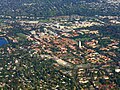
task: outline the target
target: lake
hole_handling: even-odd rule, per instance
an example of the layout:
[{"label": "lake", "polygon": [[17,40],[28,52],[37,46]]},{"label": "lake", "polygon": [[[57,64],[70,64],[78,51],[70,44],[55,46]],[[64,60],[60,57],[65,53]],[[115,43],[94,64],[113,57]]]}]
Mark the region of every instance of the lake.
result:
[{"label": "lake", "polygon": [[0,38],[0,46],[2,46],[8,44],[8,43],[7,39],[3,38]]}]

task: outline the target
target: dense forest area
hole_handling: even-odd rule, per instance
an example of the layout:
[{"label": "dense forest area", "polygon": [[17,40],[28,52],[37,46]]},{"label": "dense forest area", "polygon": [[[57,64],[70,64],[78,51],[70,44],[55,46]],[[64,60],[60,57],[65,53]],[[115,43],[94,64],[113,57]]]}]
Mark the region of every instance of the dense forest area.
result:
[{"label": "dense forest area", "polygon": [[0,14],[3,15],[8,15],[15,16],[19,15],[36,16],[45,16],[45,17],[49,16],[53,16],[70,15],[75,14],[88,16],[101,15],[120,15],[120,11],[119,2],[117,3],[108,3],[109,0],[1,0],[0,5],[0,12],[1,10]]}]

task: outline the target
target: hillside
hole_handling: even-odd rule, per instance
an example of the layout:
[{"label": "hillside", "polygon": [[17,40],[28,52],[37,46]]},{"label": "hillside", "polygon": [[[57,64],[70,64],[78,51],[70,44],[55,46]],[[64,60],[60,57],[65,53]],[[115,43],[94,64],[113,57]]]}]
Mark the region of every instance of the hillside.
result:
[{"label": "hillside", "polygon": [[110,0],[79,0],[1,0],[0,5],[0,12],[1,10],[0,14],[3,15],[3,14],[6,15],[16,16],[17,15],[21,15],[38,16],[51,16],[66,15],[70,15],[74,14],[90,16],[97,15],[120,15],[120,13],[119,0],[115,2],[114,4],[112,0],[110,3]]}]

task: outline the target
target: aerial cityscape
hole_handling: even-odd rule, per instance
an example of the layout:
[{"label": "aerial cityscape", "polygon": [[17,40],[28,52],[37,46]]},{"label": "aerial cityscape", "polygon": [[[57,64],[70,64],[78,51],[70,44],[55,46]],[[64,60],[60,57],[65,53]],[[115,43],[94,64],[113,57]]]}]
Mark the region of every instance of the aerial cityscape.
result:
[{"label": "aerial cityscape", "polygon": [[0,90],[120,90],[120,0],[1,0],[0,5],[0,67]]}]

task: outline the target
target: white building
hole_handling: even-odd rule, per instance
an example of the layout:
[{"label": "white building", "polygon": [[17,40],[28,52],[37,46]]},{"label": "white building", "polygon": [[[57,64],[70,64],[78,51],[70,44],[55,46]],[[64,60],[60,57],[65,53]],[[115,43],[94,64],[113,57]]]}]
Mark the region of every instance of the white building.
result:
[{"label": "white building", "polygon": [[78,45],[80,49],[82,46],[82,42],[80,41],[78,41]]}]

